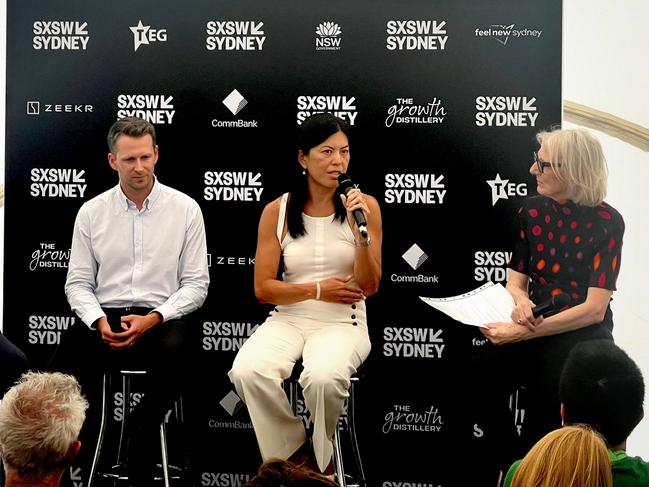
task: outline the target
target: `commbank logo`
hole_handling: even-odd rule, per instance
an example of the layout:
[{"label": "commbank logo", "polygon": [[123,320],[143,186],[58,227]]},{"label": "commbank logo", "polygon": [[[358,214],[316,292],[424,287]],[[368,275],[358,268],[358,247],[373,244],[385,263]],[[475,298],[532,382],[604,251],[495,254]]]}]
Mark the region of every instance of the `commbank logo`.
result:
[{"label": "commbank logo", "polygon": [[263,29],[264,23],[260,21],[208,21],[206,28],[206,49],[211,51],[215,50],[234,51],[259,51],[263,50],[263,45],[266,39],[265,33]]},{"label": "commbank logo", "polygon": [[476,111],[476,126],[483,127],[483,126],[534,127],[538,116],[535,97],[519,96],[478,96],[475,103]]},{"label": "commbank logo", "polygon": [[141,20],[139,20],[137,25],[129,27],[133,34],[134,38],[134,51],[137,51],[141,45],[148,45],[154,42],[167,42],[167,29],[152,29],[151,26],[144,26]]},{"label": "commbank logo", "polygon": [[540,38],[542,34],[542,30],[525,28],[519,29],[515,29],[515,24],[503,25],[505,24],[492,24],[486,28],[475,28],[475,37],[483,37],[492,38],[504,46],[508,43],[510,37],[515,38],[531,37],[536,39]]},{"label": "commbank logo", "polygon": [[430,101],[424,104],[415,104],[413,98],[397,98],[396,103],[388,108],[388,114],[385,121],[386,127],[391,127],[394,123],[399,124],[435,124],[442,123],[447,113],[441,102],[437,97],[433,97]]},{"label": "commbank logo", "polygon": [[428,258],[428,256],[415,242],[401,257],[411,266],[413,270],[417,270]]},{"label": "commbank logo", "polygon": [[38,50],[86,50],[88,45],[89,35],[87,28],[89,23],[78,21],[50,21],[40,20],[33,23],[33,49]]},{"label": "commbank logo", "polygon": [[248,102],[240,93],[237,89],[234,89],[222,102],[231,112],[233,115],[237,115],[247,104]]},{"label": "commbank logo", "polygon": [[353,126],[358,113],[356,106],[356,98],[353,96],[327,95],[303,95],[297,97],[297,121],[298,125],[308,117],[313,114],[317,113],[328,112],[346,121]]},{"label": "commbank logo", "polygon": [[120,94],[117,99],[118,110],[117,114],[117,118],[132,117],[138,117],[146,120],[154,124],[171,124],[175,115],[174,102],[174,97],[171,95]]},{"label": "commbank logo", "polygon": [[388,20],[386,26],[387,37],[386,40],[386,48],[389,50],[444,50],[448,37],[446,29],[446,21],[442,20]]},{"label": "commbank logo", "polygon": [[315,40],[315,46],[316,50],[340,50],[341,46],[341,40],[340,36],[342,32],[340,27],[334,22],[329,21],[321,23],[317,28],[315,32],[318,36]]},{"label": "commbank logo", "polygon": [[526,183],[510,183],[508,179],[502,179],[498,172],[494,179],[485,181],[491,187],[492,207],[501,199],[508,199],[511,195],[512,197],[521,196],[527,196],[527,187]]},{"label": "commbank logo", "polygon": [[426,174],[394,173],[387,173],[384,179],[386,189],[384,195],[385,203],[390,204],[443,204],[446,193],[445,185],[442,181],[445,175]]},{"label": "commbank logo", "polygon": [[230,415],[230,416],[234,416],[244,405],[243,401],[240,398],[234,391],[229,391],[221,400],[219,403]]}]

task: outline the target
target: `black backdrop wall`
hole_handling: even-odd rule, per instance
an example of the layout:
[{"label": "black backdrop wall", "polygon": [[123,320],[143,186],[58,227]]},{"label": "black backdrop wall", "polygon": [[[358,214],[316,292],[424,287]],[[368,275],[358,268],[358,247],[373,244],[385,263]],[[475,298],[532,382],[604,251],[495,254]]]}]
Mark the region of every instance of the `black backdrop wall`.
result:
[{"label": "black backdrop wall", "polygon": [[[449,0],[445,1],[195,1],[191,2],[115,0],[111,2],[14,0],[8,1],[5,276],[5,335],[26,351],[34,367],[44,367],[64,331],[75,321],[63,293],[74,216],[83,202],[116,184],[117,178],[107,163],[106,131],[117,117],[137,114],[156,123],[161,155],[156,171],[160,180],[194,197],[202,207],[206,223],[212,284],[200,317],[202,341],[196,343],[195,395],[188,405],[194,453],[198,482],[204,485],[237,485],[255,470],[260,460],[245,408],[227,410],[220,404],[233,390],[226,375],[237,349],[263,320],[269,309],[255,302],[252,284],[257,221],[264,205],[284,192],[286,175],[299,170],[295,157],[295,126],[311,112],[332,111],[353,124],[351,175],[364,191],[378,197],[384,218],[383,277],[379,294],[367,302],[373,348],[359,392],[360,445],[371,485],[457,485],[448,460],[462,449],[461,418],[453,422],[455,385],[462,362],[486,343],[478,330],[455,322],[420,301],[417,296],[446,296],[462,293],[489,280],[503,283],[517,205],[535,187],[528,171],[536,145],[534,134],[561,120],[561,2]],[[95,425],[93,408],[86,432],[85,454],[70,471],[73,484],[85,484]]]}]

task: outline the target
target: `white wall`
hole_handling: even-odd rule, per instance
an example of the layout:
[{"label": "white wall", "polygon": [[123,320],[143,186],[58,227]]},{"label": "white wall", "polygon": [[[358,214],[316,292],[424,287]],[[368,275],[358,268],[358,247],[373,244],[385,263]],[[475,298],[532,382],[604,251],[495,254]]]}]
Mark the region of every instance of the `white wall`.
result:
[{"label": "white wall", "polygon": [[[649,128],[649,30],[646,26],[649,21],[649,0],[626,0],[619,2],[608,0],[564,0],[563,83],[563,99],[574,101],[618,116]],[[603,134],[597,134],[602,142],[611,172],[608,202],[618,209],[625,218],[626,228],[621,272],[613,304],[616,341],[640,364],[649,386],[649,294],[646,281],[649,274],[649,260],[644,255],[649,246],[649,219],[647,215],[645,194],[649,191],[649,154]],[[5,139],[6,1],[0,2],[0,182],[4,183]],[[649,459],[649,414],[629,439],[629,452]],[[0,275],[2,275],[2,247],[4,240],[4,206],[0,211]],[[0,301],[0,331],[2,328],[2,301]],[[539,77],[543,75],[543,66],[538,66]],[[0,295],[2,295],[2,280],[0,280]]]}]

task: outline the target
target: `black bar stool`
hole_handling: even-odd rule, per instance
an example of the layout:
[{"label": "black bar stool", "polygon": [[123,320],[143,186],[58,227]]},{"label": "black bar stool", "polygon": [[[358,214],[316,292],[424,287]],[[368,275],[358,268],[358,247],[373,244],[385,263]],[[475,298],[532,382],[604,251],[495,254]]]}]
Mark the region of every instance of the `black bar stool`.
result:
[{"label": "black bar stool", "polygon": [[[123,396],[119,437],[117,451],[116,462],[109,471],[99,471],[99,465],[100,457],[102,456],[107,423],[109,414],[109,402],[108,397],[112,388],[110,384],[112,377],[110,372],[104,373],[102,385],[102,414],[99,432],[88,483],[88,487],[94,487],[94,483],[97,477],[109,479],[116,481],[129,481],[128,475],[125,468],[125,439],[130,408],[131,386],[131,378],[145,375],[147,371],[139,370],[120,370],[118,373],[122,381],[122,392]],[[168,460],[167,437],[166,426],[173,411],[175,419],[180,425],[184,425],[184,418],[182,396],[174,403],[173,410],[169,411],[161,423],[159,431],[162,477],[157,477],[153,480],[163,480],[165,487],[170,487],[171,480],[179,479],[186,475],[192,475],[187,466],[182,468],[170,465]]]},{"label": "black bar stool", "polygon": [[[349,396],[347,399],[347,420],[348,432],[353,458],[356,468],[356,476],[346,474],[344,468],[342,447],[340,438],[341,434],[344,430],[342,422],[342,418],[339,419],[337,427],[334,431],[333,444],[333,454],[334,468],[338,482],[343,487],[366,487],[366,480],[359,448],[356,430],[355,405],[355,397],[356,387],[360,379],[361,375],[358,371],[350,380]],[[292,374],[286,382],[289,402],[296,417],[298,413],[298,401],[300,393],[299,377],[302,370],[302,363],[300,359],[294,366]]]}]

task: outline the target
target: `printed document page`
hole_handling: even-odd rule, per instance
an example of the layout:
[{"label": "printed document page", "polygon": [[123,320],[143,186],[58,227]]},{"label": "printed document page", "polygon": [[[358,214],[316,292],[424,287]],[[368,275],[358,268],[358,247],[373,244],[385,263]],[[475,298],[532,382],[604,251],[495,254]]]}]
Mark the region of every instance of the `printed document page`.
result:
[{"label": "printed document page", "polygon": [[511,313],[515,305],[513,298],[507,290],[499,283],[489,282],[471,291],[457,296],[440,298],[420,297],[424,302],[443,312],[452,318],[465,324],[482,327],[487,323],[498,322],[511,322]]}]

